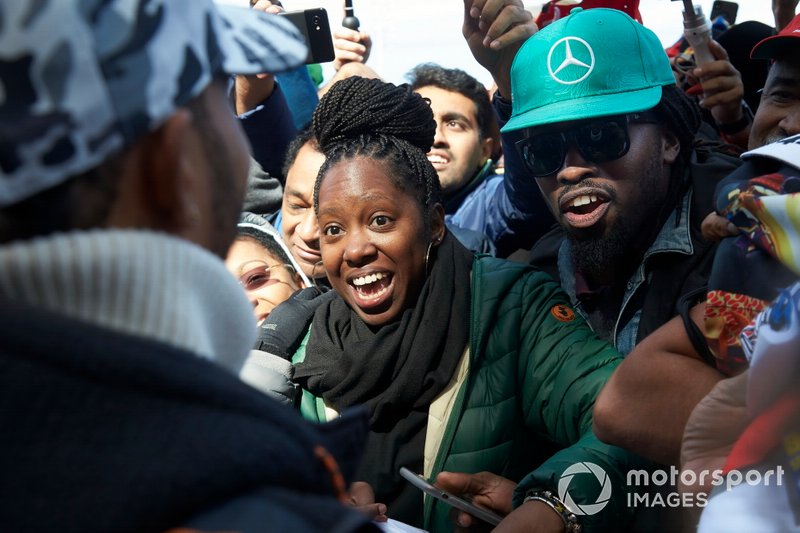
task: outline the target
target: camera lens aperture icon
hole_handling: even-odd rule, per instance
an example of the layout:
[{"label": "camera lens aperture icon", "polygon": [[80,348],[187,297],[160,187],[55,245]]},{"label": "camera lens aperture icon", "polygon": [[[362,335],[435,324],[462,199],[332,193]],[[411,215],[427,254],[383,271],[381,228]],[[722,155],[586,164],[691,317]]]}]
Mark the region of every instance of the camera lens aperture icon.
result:
[{"label": "camera lens aperture icon", "polygon": [[[572,465],[565,470],[559,480],[558,487],[558,491],[559,499],[573,512],[577,515],[593,515],[601,511],[608,503],[611,497],[611,482],[605,471],[599,466],[590,462],[580,462]],[[590,474],[595,476],[601,487],[597,500],[593,503],[576,503],[569,493],[569,486],[574,476]]]}]

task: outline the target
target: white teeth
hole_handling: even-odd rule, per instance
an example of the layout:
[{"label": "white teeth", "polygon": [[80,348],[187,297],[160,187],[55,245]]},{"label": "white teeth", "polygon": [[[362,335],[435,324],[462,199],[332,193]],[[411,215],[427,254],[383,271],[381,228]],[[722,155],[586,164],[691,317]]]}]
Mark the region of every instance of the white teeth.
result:
[{"label": "white teeth", "polygon": [[378,298],[386,292],[389,288],[387,287],[383,287],[378,291],[372,294],[367,294],[369,295],[362,293],[359,289],[358,291],[362,298],[368,299],[372,299],[373,300]]},{"label": "white teeth", "polygon": [[382,273],[376,273],[353,279],[353,284],[357,286],[361,286],[373,283],[385,277]]},{"label": "white teeth", "polygon": [[447,160],[439,156],[435,155],[428,155],[427,157],[429,161],[433,164],[443,164],[447,163]]},{"label": "white teeth", "polygon": [[598,198],[594,195],[583,195],[575,198],[570,202],[569,207],[578,207],[592,203],[598,201]]}]

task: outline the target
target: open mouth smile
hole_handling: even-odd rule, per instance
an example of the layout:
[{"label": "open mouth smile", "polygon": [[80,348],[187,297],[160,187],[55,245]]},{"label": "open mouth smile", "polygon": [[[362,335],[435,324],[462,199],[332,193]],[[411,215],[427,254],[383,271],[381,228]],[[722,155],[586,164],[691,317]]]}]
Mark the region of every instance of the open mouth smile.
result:
[{"label": "open mouth smile", "polygon": [[433,168],[438,168],[446,166],[451,161],[446,157],[439,154],[428,154],[427,157],[428,161],[435,167]]},{"label": "open mouth smile", "polygon": [[386,272],[375,272],[351,278],[348,282],[355,300],[358,306],[365,309],[369,309],[377,307],[383,304],[390,297],[393,284],[393,274]]},{"label": "open mouth smile", "polygon": [[599,189],[582,189],[565,194],[560,201],[560,210],[567,224],[576,228],[587,228],[592,226],[598,222],[605,214],[609,208],[610,202],[607,194],[603,191]]}]

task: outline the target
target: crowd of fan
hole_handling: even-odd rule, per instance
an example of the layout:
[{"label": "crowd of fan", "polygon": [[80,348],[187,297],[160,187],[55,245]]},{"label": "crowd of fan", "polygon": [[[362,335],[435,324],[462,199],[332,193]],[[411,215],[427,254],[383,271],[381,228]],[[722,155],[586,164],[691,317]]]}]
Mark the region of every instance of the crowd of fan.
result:
[{"label": "crowd of fan", "polygon": [[[408,73],[408,84],[389,84],[367,65],[374,37],[362,29],[336,29],[333,79],[314,81],[301,35],[278,14],[281,2],[252,0],[250,8],[215,5],[211,0],[33,1],[0,2],[0,410],[2,466],[0,521],[14,531],[259,531],[488,530],[488,523],[424,493],[399,474],[402,467],[497,515],[496,531],[791,531],[800,529],[800,56],[800,22],[795,0],[772,0],[775,25],[714,19],[709,62],[698,65],[685,38],[666,50],[638,12],[638,1],[547,2],[535,18],[519,0],[464,0],[463,40],[495,82],[489,89],[464,71],[424,62]],[[653,480],[663,472],[679,472],[669,483],[631,484],[632,473]]]}]

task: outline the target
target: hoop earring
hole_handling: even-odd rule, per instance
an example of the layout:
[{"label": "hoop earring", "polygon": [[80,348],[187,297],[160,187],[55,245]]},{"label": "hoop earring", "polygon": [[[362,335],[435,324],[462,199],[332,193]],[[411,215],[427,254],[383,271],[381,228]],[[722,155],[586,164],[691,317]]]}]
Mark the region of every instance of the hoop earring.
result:
[{"label": "hoop earring", "polygon": [[434,241],[430,241],[428,246],[427,249],[425,259],[425,271],[426,277],[428,276],[429,272],[429,262],[430,254]]}]

